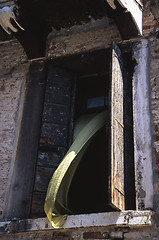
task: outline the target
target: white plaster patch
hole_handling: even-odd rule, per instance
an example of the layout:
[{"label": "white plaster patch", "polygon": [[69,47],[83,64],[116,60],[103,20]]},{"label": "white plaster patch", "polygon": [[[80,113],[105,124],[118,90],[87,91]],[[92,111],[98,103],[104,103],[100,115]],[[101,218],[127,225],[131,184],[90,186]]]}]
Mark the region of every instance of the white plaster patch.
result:
[{"label": "white plaster patch", "polygon": [[[141,5],[139,8],[139,4],[136,1],[132,0],[126,1],[128,0],[118,0],[118,1],[121,5],[122,7],[127,9],[128,12],[130,12],[135,23],[137,28],[138,29],[140,34],[142,35],[143,25],[143,16],[142,16],[143,14],[141,9]],[[107,0],[107,1],[112,8],[115,9],[116,7],[114,3],[114,0]]]},{"label": "white plaster patch", "polygon": [[[153,212],[151,211],[125,211],[121,212],[111,212],[92,214],[70,215],[67,218],[66,222],[63,227],[62,229],[70,229],[82,227],[84,228],[87,227],[118,226],[124,227],[128,226],[131,227],[152,226],[152,220]],[[21,232],[38,231],[53,229],[49,222],[47,218],[40,218],[36,219],[31,219],[12,221],[0,222],[0,229],[3,229],[3,233]],[[119,232],[115,234],[119,234],[121,237],[121,232]]]},{"label": "white plaster patch", "polygon": [[[133,79],[133,94],[134,130],[134,149],[136,181],[137,199],[137,209],[149,209],[153,207],[153,189],[152,168],[152,149],[151,128],[150,105],[150,99],[149,90],[150,92],[149,84],[148,67],[149,69],[148,59],[149,55],[148,54],[148,40],[141,40],[137,45],[134,50],[134,58],[136,59],[137,63],[134,74]],[[145,196],[140,195],[141,190],[145,192]]]}]

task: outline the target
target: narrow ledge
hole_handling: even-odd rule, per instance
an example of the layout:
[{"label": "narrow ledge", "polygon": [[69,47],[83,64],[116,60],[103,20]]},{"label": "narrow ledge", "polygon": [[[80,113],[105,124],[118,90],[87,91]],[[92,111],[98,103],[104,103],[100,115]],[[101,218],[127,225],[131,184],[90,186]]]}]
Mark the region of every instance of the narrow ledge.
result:
[{"label": "narrow ledge", "polygon": [[[120,212],[110,212],[102,213],[90,214],[72,215],[68,216],[68,217],[65,224],[62,229],[67,229],[91,227],[107,227],[114,226],[127,227],[125,226],[132,227],[136,228],[134,227],[152,226],[152,220],[154,213],[153,211],[124,211]],[[36,219],[15,220],[9,221],[4,221],[0,222],[0,234],[11,233],[28,232],[49,230],[53,229],[49,222],[47,218],[38,218]]]}]

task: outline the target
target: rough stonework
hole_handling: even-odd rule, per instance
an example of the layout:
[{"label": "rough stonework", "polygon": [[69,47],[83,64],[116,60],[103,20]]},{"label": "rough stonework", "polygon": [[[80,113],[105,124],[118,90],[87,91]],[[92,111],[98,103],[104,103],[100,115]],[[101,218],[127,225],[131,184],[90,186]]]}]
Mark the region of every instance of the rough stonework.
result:
[{"label": "rough stonework", "polygon": [[151,86],[151,106],[153,122],[152,128],[153,134],[154,132],[153,143],[152,143],[154,150],[154,161],[153,165],[154,175],[154,208],[156,212],[156,217],[157,221],[159,218],[158,213],[159,215],[159,204],[158,206],[159,198],[159,119],[158,115],[159,97],[159,73],[158,69],[159,53],[159,38],[158,40],[159,34],[159,20],[157,12],[159,9],[158,1],[146,1],[145,5],[144,18],[144,35],[150,39],[151,45],[151,67],[150,72],[151,78],[150,82]]},{"label": "rough stonework", "polygon": [[1,191],[0,198],[0,213],[2,217],[4,206],[4,200],[6,196],[6,192],[8,179],[8,175],[13,161],[16,149],[16,144],[15,140],[18,133],[19,117],[20,102],[22,97],[22,88],[24,84],[25,75],[27,70],[27,66],[25,63],[26,57],[24,52],[22,48],[18,42],[14,40],[15,41],[0,43],[0,92],[1,114],[0,117],[1,124],[0,137],[0,159],[1,163],[0,172],[1,170],[0,179],[0,187]]},{"label": "rough stonework", "polygon": [[[148,69],[145,70],[148,77],[147,87],[149,96],[147,104],[150,111],[150,116],[148,120],[144,119],[149,125],[148,131],[151,135],[151,144],[143,146],[142,149],[136,145],[137,150],[142,152],[142,156],[147,153],[147,148],[152,149],[148,153],[152,152],[152,160],[153,186],[150,190],[149,196],[153,194],[153,199],[147,199],[147,205],[152,207],[145,207],[144,201],[146,193],[144,188],[152,186],[143,182],[143,173],[145,179],[151,175],[151,168],[147,174],[146,172],[152,163],[150,161],[146,164],[146,157],[138,160],[138,169],[136,182],[139,188],[137,189],[138,199],[137,205],[141,207],[141,213],[135,210],[121,214],[115,213],[107,213],[107,219],[104,220],[105,216],[101,213],[92,217],[85,215],[70,216],[63,229],[53,229],[46,218],[38,218],[38,212],[44,212],[38,209],[39,203],[43,205],[46,191],[43,187],[45,185],[41,179],[44,175],[44,180],[48,185],[48,175],[51,176],[51,167],[44,164],[43,160],[47,161],[51,156],[55,161],[52,165],[56,168],[59,161],[58,151],[63,155],[61,148],[55,149],[53,155],[49,149],[47,154],[42,152],[43,148],[52,144],[50,138],[40,138],[41,150],[36,172],[34,191],[32,206],[32,215],[35,219],[27,220],[21,220],[17,219],[9,220],[5,218],[10,189],[14,186],[11,185],[15,167],[19,133],[21,126],[22,113],[25,101],[26,83],[29,67],[33,61],[29,61],[23,48],[16,38],[0,41],[0,239],[5,240],[53,240],[84,240],[99,239],[150,240],[159,240],[159,13],[159,5],[158,0],[144,0],[144,6],[143,31],[143,36],[123,41],[115,22],[107,17],[96,19],[92,19],[86,23],[56,30],[53,28],[47,38],[45,55],[42,59],[44,62],[57,60],[61,57],[67,57],[76,54],[85,54],[85,53],[110,47],[113,39],[117,44],[130,43],[145,38],[149,43],[149,58],[147,62]],[[62,136],[62,132],[57,128],[58,134]],[[140,83],[142,89],[142,80],[135,83]],[[144,162],[147,168],[143,170]],[[34,62],[39,61],[35,58]],[[143,110],[143,116],[146,111]],[[42,194],[38,195],[41,190]],[[6,1],[2,1],[3,5]],[[54,91],[58,91],[58,87]],[[137,58],[135,60],[137,65]],[[142,150],[147,147],[145,151]]]}]

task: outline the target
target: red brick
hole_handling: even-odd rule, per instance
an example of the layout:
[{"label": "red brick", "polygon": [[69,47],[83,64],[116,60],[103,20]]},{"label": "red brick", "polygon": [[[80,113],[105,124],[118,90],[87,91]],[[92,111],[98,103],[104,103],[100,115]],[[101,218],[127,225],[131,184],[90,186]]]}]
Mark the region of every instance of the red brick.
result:
[{"label": "red brick", "polygon": [[56,240],[71,240],[72,238],[71,234],[72,235],[71,233],[66,234],[68,233],[56,232],[55,232],[53,236],[53,239]]},{"label": "red brick", "polygon": [[99,232],[87,232],[83,233],[83,238],[86,239],[107,239],[108,237],[108,233],[106,232],[103,233]]},{"label": "red brick", "polygon": [[145,24],[144,29],[145,30],[150,29],[154,26],[152,25],[148,25],[146,26]]},{"label": "red brick", "polygon": [[155,125],[154,127],[156,134],[159,130],[158,126],[159,127],[158,125]]},{"label": "red brick", "polygon": [[156,162],[156,164],[159,164],[159,151],[158,153],[155,149]]}]

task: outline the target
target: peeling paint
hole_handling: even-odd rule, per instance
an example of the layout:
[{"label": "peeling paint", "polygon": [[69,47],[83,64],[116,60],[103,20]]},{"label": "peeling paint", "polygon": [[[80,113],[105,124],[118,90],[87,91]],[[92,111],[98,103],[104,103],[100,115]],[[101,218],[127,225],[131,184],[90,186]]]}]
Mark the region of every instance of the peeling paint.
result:
[{"label": "peeling paint", "polygon": [[146,196],[146,192],[141,188],[140,190],[139,188],[138,194],[138,198],[145,198]]},{"label": "peeling paint", "polygon": [[135,67],[133,78],[133,98],[134,106],[133,104],[134,126],[134,135],[135,165],[136,185],[136,189],[138,198],[136,199],[137,203],[137,208],[139,209],[152,208],[153,204],[153,190],[152,167],[152,146],[151,148],[152,137],[151,126],[150,111],[149,78],[149,42],[143,39],[136,44],[133,49],[133,54],[134,52],[133,58],[138,59],[138,63]]}]

